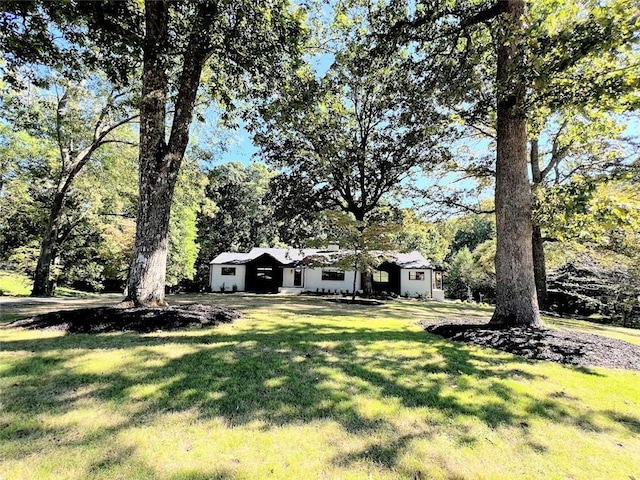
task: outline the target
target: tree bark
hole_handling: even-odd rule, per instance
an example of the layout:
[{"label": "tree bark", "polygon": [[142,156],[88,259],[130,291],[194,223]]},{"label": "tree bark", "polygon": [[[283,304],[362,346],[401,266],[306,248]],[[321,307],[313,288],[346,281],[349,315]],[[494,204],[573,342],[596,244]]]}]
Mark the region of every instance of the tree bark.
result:
[{"label": "tree bark", "polygon": [[[536,284],[536,294],[538,301],[538,310],[547,310],[549,306],[549,301],[547,293],[547,269],[546,260],[544,254],[544,240],[542,237],[542,231],[539,225],[533,224],[533,233],[531,237],[531,246],[533,250],[533,272]],[[538,145],[539,141],[538,138],[531,138],[531,150],[529,153],[529,161],[531,165],[531,173],[532,187],[534,190],[540,187],[544,178],[544,174],[540,167],[540,161]]]},{"label": "tree bark", "polygon": [[[548,310],[548,301],[546,271],[546,262],[544,250],[544,241],[540,226],[534,223],[532,233],[532,249],[536,290],[538,306],[539,310]],[[543,180],[543,173],[540,168],[539,157],[539,138],[531,138],[530,160],[532,179],[532,187],[534,190],[540,186]]]},{"label": "tree bark", "polygon": [[53,203],[51,208],[46,230],[41,245],[37,266],[35,271],[34,280],[31,296],[38,297],[47,297],[53,295],[52,281],[50,283],[50,275],[52,260],[57,255],[58,241],[58,236],[65,193],[58,191],[55,195]]},{"label": "tree bark", "polygon": [[170,211],[171,201],[166,200],[172,198],[176,180],[176,175],[168,171],[156,173],[151,179],[149,169],[140,175],[140,183],[135,244],[132,262],[129,275],[126,301],[131,301],[134,305],[162,306],[166,304],[164,299],[166,270],[168,252]]},{"label": "tree bark", "polygon": [[170,207],[176,175],[171,175],[164,159],[166,152],[165,136],[167,89],[167,64],[164,54],[168,45],[168,3],[164,0],[155,2],[147,0],[145,4],[145,18],[146,32],[143,57],[143,82],[140,109],[139,191],[135,241],[132,261],[129,273],[126,300],[136,305],[160,306],[165,304],[164,293],[168,247],[168,227],[170,215]]},{"label": "tree bark", "polygon": [[540,320],[535,287],[532,247],[532,221],[531,216],[532,200],[527,168],[527,119],[523,110],[525,95],[525,85],[516,75],[521,53],[519,49],[520,40],[518,31],[523,25],[522,18],[525,12],[525,0],[507,0],[502,3],[506,14],[501,17],[499,24],[497,59],[497,147],[495,200],[496,206],[497,247],[495,262],[496,268],[496,308],[490,324],[507,326],[518,325],[540,326]]},{"label": "tree bark", "polygon": [[171,203],[178,174],[188,142],[189,130],[203,66],[209,53],[207,31],[201,24],[205,14],[204,7],[200,9],[190,37],[189,45],[184,54],[169,141],[165,142],[168,78],[166,73],[168,68],[167,56],[169,40],[169,1],[145,0],[146,34],[143,61],[143,81],[140,114],[139,193],[135,244],[127,287],[127,296],[123,302],[136,305],[155,306],[165,306],[165,285]]}]

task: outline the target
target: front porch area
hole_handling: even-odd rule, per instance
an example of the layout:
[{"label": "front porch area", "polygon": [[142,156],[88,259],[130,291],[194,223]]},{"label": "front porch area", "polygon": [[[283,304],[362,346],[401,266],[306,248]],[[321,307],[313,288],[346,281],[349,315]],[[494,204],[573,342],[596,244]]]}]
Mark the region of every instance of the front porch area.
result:
[{"label": "front porch area", "polygon": [[304,292],[304,288],[303,287],[283,286],[278,288],[278,292],[279,294],[288,295],[299,295],[303,293]]}]

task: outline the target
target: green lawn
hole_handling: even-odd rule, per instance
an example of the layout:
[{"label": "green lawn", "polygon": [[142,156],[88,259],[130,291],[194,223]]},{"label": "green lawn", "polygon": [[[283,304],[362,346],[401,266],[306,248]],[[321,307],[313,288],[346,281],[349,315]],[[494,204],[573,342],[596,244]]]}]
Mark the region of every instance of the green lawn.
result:
[{"label": "green lawn", "polygon": [[[0,295],[21,297],[30,295],[33,283],[30,278],[23,274],[6,270],[0,270]],[[55,294],[56,297],[81,297],[90,295],[90,294],[66,287],[56,287]]]},{"label": "green lawn", "polygon": [[28,296],[31,291],[32,283],[29,278],[21,274],[4,270],[0,270],[0,291],[3,295],[18,296]]},{"label": "green lawn", "polygon": [[639,345],[640,345],[640,329],[632,329],[586,321],[564,318],[543,317],[545,324],[552,328],[565,328],[577,330],[592,334],[605,336],[622,340]]},{"label": "green lawn", "polygon": [[58,332],[32,332],[10,327],[6,321],[0,327],[0,479],[22,478],[187,479],[433,479],[551,479],[640,478],[640,373],[596,368],[577,368],[523,360],[510,354],[453,343],[425,333],[416,324],[417,320],[462,319],[472,316],[489,317],[491,310],[461,305],[399,301],[376,307],[331,304],[319,299],[224,295],[174,296],[171,302],[198,301],[222,303],[240,308],[247,314],[237,322],[212,329],[150,334],[64,335]]}]

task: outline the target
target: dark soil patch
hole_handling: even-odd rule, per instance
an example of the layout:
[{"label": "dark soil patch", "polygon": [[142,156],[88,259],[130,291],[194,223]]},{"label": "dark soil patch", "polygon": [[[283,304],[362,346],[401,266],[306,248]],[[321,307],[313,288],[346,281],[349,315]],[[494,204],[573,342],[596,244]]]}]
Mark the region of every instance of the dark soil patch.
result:
[{"label": "dark soil patch", "polygon": [[157,308],[137,307],[130,308],[118,307],[105,307],[58,311],[39,315],[31,318],[15,321],[13,325],[28,329],[50,329],[74,333],[89,333],[93,334],[113,332],[132,332],[146,333],[158,331],[167,331],[191,328],[215,326],[221,323],[229,323],[240,317],[242,313],[236,310],[225,307],[197,304]]},{"label": "dark soil patch", "polygon": [[522,356],[528,359],[552,361],[558,363],[585,367],[596,366],[640,371],[640,346],[623,341],[606,337],[570,330],[554,330],[543,328],[539,329],[524,327],[499,328],[486,324],[425,324],[421,325],[429,332],[453,340],[492,348]]},{"label": "dark soil patch", "polygon": [[352,301],[350,297],[348,298],[331,298],[326,300],[329,302],[340,303],[351,304],[364,305],[373,306],[384,305],[384,302],[376,299],[358,298]]}]

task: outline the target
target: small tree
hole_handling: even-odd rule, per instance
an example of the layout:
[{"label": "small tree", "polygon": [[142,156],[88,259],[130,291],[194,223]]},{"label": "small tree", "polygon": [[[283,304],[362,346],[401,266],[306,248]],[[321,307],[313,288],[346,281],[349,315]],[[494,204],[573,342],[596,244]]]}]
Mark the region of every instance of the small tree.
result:
[{"label": "small tree", "polygon": [[471,251],[467,247],[463,247],[453,257],[447,273],[447,285],[448,295],[453,298],[466,299],[471,302],[473,298],[472,290],[477,280],[477,271]]},{"label": "small tree", "polygon": [[331,233],[328,240],[339,244],[343,251],[329,257],[319,256],[312,258],[311,263],[321,265],[331,261],[331,265],[343,270],[354,270],[354,276],[352,290],[352,302],[355,301],[356,292],[357,272],[362,272],[365,277],[365,284],[363,288],[365,294],[370,294],[372,290],[371,277],[372,270],[383,262],[388,256],[388,251],[392,249],[391,237],[393,230],[389,224],[370,224],[355,219],[350,215],[340,212],[330,211],[325,214],[329,224]]}]

